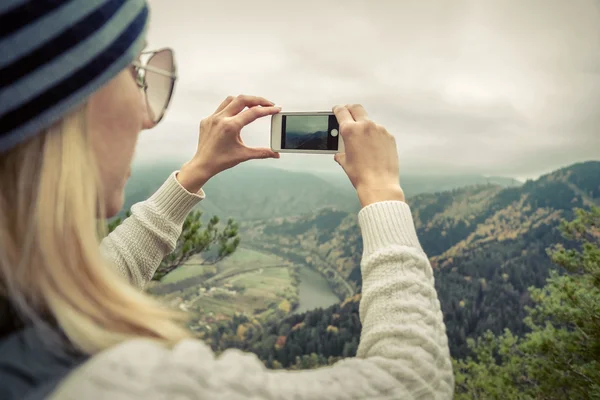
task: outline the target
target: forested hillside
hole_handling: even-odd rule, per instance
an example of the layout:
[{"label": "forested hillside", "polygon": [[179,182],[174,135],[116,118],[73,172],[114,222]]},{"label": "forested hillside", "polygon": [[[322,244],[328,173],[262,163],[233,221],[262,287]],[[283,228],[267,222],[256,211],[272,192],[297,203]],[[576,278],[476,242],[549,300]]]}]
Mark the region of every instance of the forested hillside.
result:
[{"label": "forested hillside", "polygon": [[[498,332],[507,327],[517,334],[523,331],[524,306],[530,303],[527,291],[528,286],[542,286],[553,264],[545,251],[549,246],[561,240],[558,224],[561,219],[573,217],[573,208],[600,204],[600,162],[587,162],[562,169],[519,187],[505,188],[494,185],[482,185],[434,194],[423,194],[409,199],[420,240],[435,269],[436,283],[446,322],[453,356],[461,356],[467,353],[466,338],[478,336],[488,329]],[[259,223],[242,225],[244,242],[305,264],[324,272],[341,298],[347,297],[349,285],[356,292],[360,291],[360,257],[362,245],[356,216],[339,210],[322,210],[317,214],[289,219],[280,219]]]},{"label": "forested hillside", "polygon": [[[577,207],[587,208],[595,204],[600,204],[600,162],[590,162],[563,169],[526,183],[523,187],[504,189],[491,198],[490,206],[475,217],[477,224],[471,224],[466,237],[447,249],[429,252],[436,272],[436,283],[445,318],[453,354],[463,356],[466,351],[466,338],[479,336],[489,329],[496,333],[507,327],[517,334],[524,332],[525,305],[531,304],[527,290],[530,286],[541,287],[548,276],[549,269],[554,267],[546,251],[549,246],[564,241],[558,228],[561,219],[573,219],[573,209]],[[431,229],[427,230],[418,229],[427,251],[427,244],[443,238],[443,231]]]},{"label": "forested hillside", "polygon": [[[598,368],[600,345],[600,206],[587,209],[578,209],[571,220],[562,220],[560,225],[561,239],[546,249],[553,266],[542,288],[530,288],[527,292],[532,301],[523,320],[530,332],[517,334],[505,328],[500,335],[488,331],[474,339],[468,339],[469,355],[453,358],[456,387],[454,396],[458,399],[515,399],[594,399],[600,397],[600,372]],[[238,315],[202,337],[217,350],[234,347],[254,352],[269,368],[308,369],[334,363],[341,358],[355,356],[360,336],[359,304],[360,293],[339,304],[324,310],[320,309],[287,318],[281,322],[271,321],[262,325]],[[482,296],[494,295],[484,291]]]}]

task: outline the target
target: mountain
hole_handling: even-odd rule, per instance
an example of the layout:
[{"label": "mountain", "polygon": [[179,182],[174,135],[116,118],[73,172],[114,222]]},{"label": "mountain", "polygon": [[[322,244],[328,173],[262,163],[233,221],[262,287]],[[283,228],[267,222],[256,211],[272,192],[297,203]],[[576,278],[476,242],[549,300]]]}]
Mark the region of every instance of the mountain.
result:
[{"label": "mountain", "polygon": [[[204,211],[206,218],[215,215],[223,218],[230,217],[240,220],[295,216],[314,213],[321,208],[330,207],[355,213],[360,207],[355,191],[342,169],[334,164],[329,172],[299,172],[254,165],[249,162],[223,172],[209,181],[204,189],[208,197],[200,203],[198,208]],[[121,215],[135,203],[146,199],[154,193],[172,172],[180,168],[181,163],[164,161],[153,164],[134,165],[131,177],[125,188],[125,203]],[[521,183],[510,178],[487,178],[479,175],[459,176],[402,176],[402,186],[409,197],[426,192],[436,192],[489,181],[504,186],[519,185]]]},{"label": "mountain", "polygon": [[286,148],[301,149],[323,150],[327,150],[327,145],[328,131],[318,131],[313,133],[309,134],[303,132],[299,133],[295,132],[287,132],[285,140],[286,144]]},{"label": "mountain", "polygon": [[[216,215],[222,218],[232,217],[239,220],[292,216],[310,213],[324,207],[335,207],[349,211],[357,210],[360,205],[354,191],[336,187],[314,175],[300,172],[285,171],[280,169],[242,164],[221,173],[209,181],[204,188],[207,196],[197,207],[205,212],[206,217]],[[136,166],[132,171],[132,176],[125,189],[125,204],[123,212],[137,202],[145,200],[156,191],[172,172],[180,168],[180,164],[164,162],[153,165]]]},{"label": "mountain", "polygon": [[122,209],[123,213],[131,208],[132,205],[148,198],[160,187],[173,171],[178,170],[182,164],[171,162],[163,162],[155,163],[151,165],[138,165],[134,164],[132,167],[131,176],[125,187],[125,202]]},{"label": "mountain", "polygon": [[[526,329],[522,322],[525,305],[529,304],[527,287],[544,285],[550,267],[554,268],[545,250],[550,246],[564,241],[557,229],[561,219],[572,219],[574,208],[600,205],[600,162],[586,162],[564,168],[517,187],[504,187],[492,184],[478,185],[435,194],[421,194],[407,199],[412,210],[419,238],[434,267],[436,285],[444,314],[453,356],[463,356],[466,352],[466,338],[478,336],[488,329],[497,332],[509,327],[517,335]],[[337,209],[324,209],[311,215],[266,221],[249,222],[242,224],[242,240],[247,245],[269,251],[296,262],[306,264],[322,272],[330,280],[332,287],[342,299],[352,291],[359,291],[361,282],[359,265],[362,245],[356,214]]]},{"label": "mountain", "polygon": [[[496,177],[473,174],[468,175],[462,174],[441,174],[437,175],[401,174],[400,182],[407,197],[412,197],[424,193],[435,193],[442,192],[474,185],[485,185],[490,184],[505,187],[517,187],[522,185],[522,182],[513,178],[505,177]],[[319,177],[336,186],[348,190],[353,190],[349,180],[341,168],[332,168],[331,170],[318,172]]]},{"label": "mountain", "polygon": [[[208,182],[205,188],[208,200],[219,208],[223,217],[230,216],[240,220],[250,220],[301,215],[314,212],[324,207],[333,207],[348,211],[355,211],[360,207],[356,194],[352,191],[345,191],[331,185],[317,176],[300,172],[284,171],[272,168],[241,165],[223,172]],[[205,206],[202,201],[201,207]]]},{"label": "mountain", "polygon": [[518,187],[523,183],[513,178],[487,176],[472,174],[473,175],[458,174],[456,175],[441,175],[437,176],[427,175],[422,176],[416,175],[409,175],[401,178],[401,184],[408,197],[414,196],[424,193],[438,193],[475,185],[496,185],[502,187]]}]

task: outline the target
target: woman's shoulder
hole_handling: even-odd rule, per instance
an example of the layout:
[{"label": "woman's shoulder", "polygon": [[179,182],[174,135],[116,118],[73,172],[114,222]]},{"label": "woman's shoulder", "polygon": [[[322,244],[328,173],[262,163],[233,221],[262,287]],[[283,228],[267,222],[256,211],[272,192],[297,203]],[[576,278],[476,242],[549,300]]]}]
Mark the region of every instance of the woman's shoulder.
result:
[{"label": "woman's shoulder", "polygon": [[258,394],[265,391],[266,368],[256,355],[236,349],[228,349],[217,357],[210,347],[199,339],[186,339],[169,348],[149,339],[134,339],[115,346],[96,355],[68,376],[57,388],[52,398],[57,399],[103,398],[114,400],[147,399],[169,399],[180,396],[177,398],[212,399],[263,398]]},{"label": "woman's shoulder", "polygon": [[[188,385],[178,385],[177,379],[189,379],[190,371],[200,379],[205,373],[204,369],[208,368],[215,356],[210,347],[200,340],[189,339],[181,342],[173,348],[168,348],[157,342],[149,339],[134,339],[122,343],[95,355],[65,378],[57,388],[52,397],[58,399],[92,398],[129,399],[145,397],[150,398],[170,398],[170,392],[161,393],[156,391],[175,386],[186,388]],[[192,391],[186,398],[194,398],[198,391]]]}]

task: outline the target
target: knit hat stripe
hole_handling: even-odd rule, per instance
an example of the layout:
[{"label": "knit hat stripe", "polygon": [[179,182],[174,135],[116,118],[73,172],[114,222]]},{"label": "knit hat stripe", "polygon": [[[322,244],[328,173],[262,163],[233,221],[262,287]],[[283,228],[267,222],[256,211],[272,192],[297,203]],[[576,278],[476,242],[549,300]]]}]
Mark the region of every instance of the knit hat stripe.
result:
[{"label": "knit hat stripe", "polygon": [[[63,1],[61,8],[54,8],[46,14],[41,14],[42,11],[46,11],[47,7],[41,5],[33,6],[29,5],[28,8],[33,15],[19,16],[15,16],[10,19],[6,17],[0,17],[2,19],[13,22],[17,19],[21,19],[23,24],[20,28],[9,34],[2,32],[0,36],[5,39],[0,40],[0,54],[4,54],[0,61],[0,69],[8,65],[27,55],[62,33],[68,32],[71,27],[63,24],[57,23],[57,21],[76,21],[80,20],[107,2],[100,0],[89,0],[85,2],[71,1]],[[0,31],[5,28],[0,20]]]},{"label": "knit hat stripe", "polygon": [[[121,71],[135,58],[142,49],[145,39],[143,34],[148,17],[148,9],[144,0],[125,0],[127,4],[135,3],[141,8],[135,17],[126,28],[115,31],[120,33],[109,46],[94,49],[96,56],[85,63],[77,58],[66,57],[62,62],[64,67],[73,73],[62,80],[54,80],[55,84],[49,87],[42,93],[16,108],[0,116],[0,152],[11,148],[26,139],[37,134],[41,130],[62,117],[69,110],[85,101],[89,95],[100,88]],[[75,62],[76,70],[70,65]],[[12,85],[7,92],[12,92]],[[111,25],[113,21],[106,23]]]},{"label": "knit hat stripe", "polygon": [[31,1],[20,1],[10,0],[6,4],[0,5],[0,11],[4,12],[0,17],[0,36],[5,36],[32,22],[36,19],[46,15],[56,8],[64,4],[65,0],[56,0],[39,2]]},{"label": "knit hat stripe", "polygon": [[97,17],[96,12],[103,12],[107,17],[112,18],[114,14],[122,5],[118,0],[105,3],[103,7],[81,19],[68,30],[50,40],[46,40],[44,44],[24,57],[1,69],[0,70],[0,89],[28,74],[35,70],[44,61],[49,62],[53,62],[55,58],[63,54],[76,45],[81,45],[91,35],[104,26],[106,28],[103,20]]},{"label": "knit hat stripe", "polygon": [[[6,68],[0,70],[0,102],[5,110],[11,110],[41,94],[58,81],[68,78],[74,71],[95,57],[115,40],[118,35],[126,28],[145,6],[144,2],[136,1],[112,1],[81,20],[70,30],[52,40],[26,57]],[[110,24],[103,23],[106,17],[110,17]],[[104,13],[103,18],[98,18],[98,13]],[[118,10],[117,15],[112,14]]]},{"label": "knit hat stripe", "polygon": [[12,9],[16,8],[27,2],[29,0],[5,0],[2,2],[0,2],[0,12],[5,13]]}]

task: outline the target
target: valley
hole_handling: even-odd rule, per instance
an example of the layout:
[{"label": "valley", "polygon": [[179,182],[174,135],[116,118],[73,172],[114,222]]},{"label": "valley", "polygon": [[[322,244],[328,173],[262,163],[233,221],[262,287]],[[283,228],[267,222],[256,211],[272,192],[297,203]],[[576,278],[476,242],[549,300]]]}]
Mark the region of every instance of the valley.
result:
[{"label": "valley", "polygon": [[[572,217],[574,208],[600,204],[599,185],[600,163],[590,162],[559,170],[518,187],[506,187],[490,184],[470,186],[439,193],[424,193],[406,200],[411,207],[420,242],[430,259],[436,278],[436,286],[444,314],[453,355],[462,357],[467,353],[466,338],[480,336],[488,329],[496,333],[507,327],[517,334],[527,331],[522,321],[529,299],[526,291],[530,286],[541,287],[548,276],[548,272],[555,268],[547,254],[547,247],[564,241],[558,230],[559,222],[563,219]],[[340,299],[361,291],[360,260],[362,245],[356,214],[330,208],[302,216],[241,223],[241,231],[245,241],[286,258],[307,264],[324,275]]]},{"label": "valley", "polygon": [[160,283],[152,285],[148,291],[170,305],[192,313],[195,320],[195,325],[206,324],[229,318],[236,313],[243,313],[253,316],[265,316],[280,308],[287,313],[298,304],[297,268],[291,263],[281,258],[244,248],[240,248],[231,256],[215,264],[204,265],[201,256],[194,256],[186,263],[163,278]]},{"label": "valley", "polygon": [[331,289],[327,280],[318,272],[305,265],[295,264],[281,257],[248,247],[241,247],[231,256],[215,264],[204,264],[200,256],[193,257],[187,262],[167,275],[158,283],[154,283],[148,288],[149,292],[171,306],[193,314],[192,329],[197,329],[202,325],[207,325],[230,318],[238,312],[263,321],[276,317],[284,317],[292,313],[300,313],[320,307],[326,308],[340,301]]},{"label": "valley", "polygon": [[[205,213],[215,204],[215,211],[229,210],[228,215],[237,216],[241,246],[233,255],[214,265],[200,265],[202,260],[192,259],[148,290],[174,306],[191,311],[192,318],[190,326],[217,351],[234,347],[257,352],[269,367],[280,365],[292,367],[296,356],[308,356],[315,350],[310,341],[299,343],[293,338],[318,335],[323,350],[332,331],[338,330],[348,343],[356,343],[359,331],[357,309],[361,288],[360,263],[362,245],[356,205],[342,184],[332,186],[330,178],[317,178],[309,174],[269,171],[258,168],[245,170],[224,177],[221,187],[207,188],[207,199],[201,203]],[[548,246],[564,241],[558,230],[560,221],[573,216],[575,208],[600,204],[600,162],[593,161],[572,165],[519,185],[501,178],[486,179],[472,178],[473,184],[442,191],[417,193],[408,197],[419,239],[431,262],[453,357],[463,357],[468,354],[467,339],[482,335],[487,330],[497,333],[508,327],[516,335],[527,331],[523,321],[525,307],[531,303],[527,293],[529,286],[541,287],[554,267],[547,253]],[[351,356],[354,346],[327,349],[328,357]]]}]

